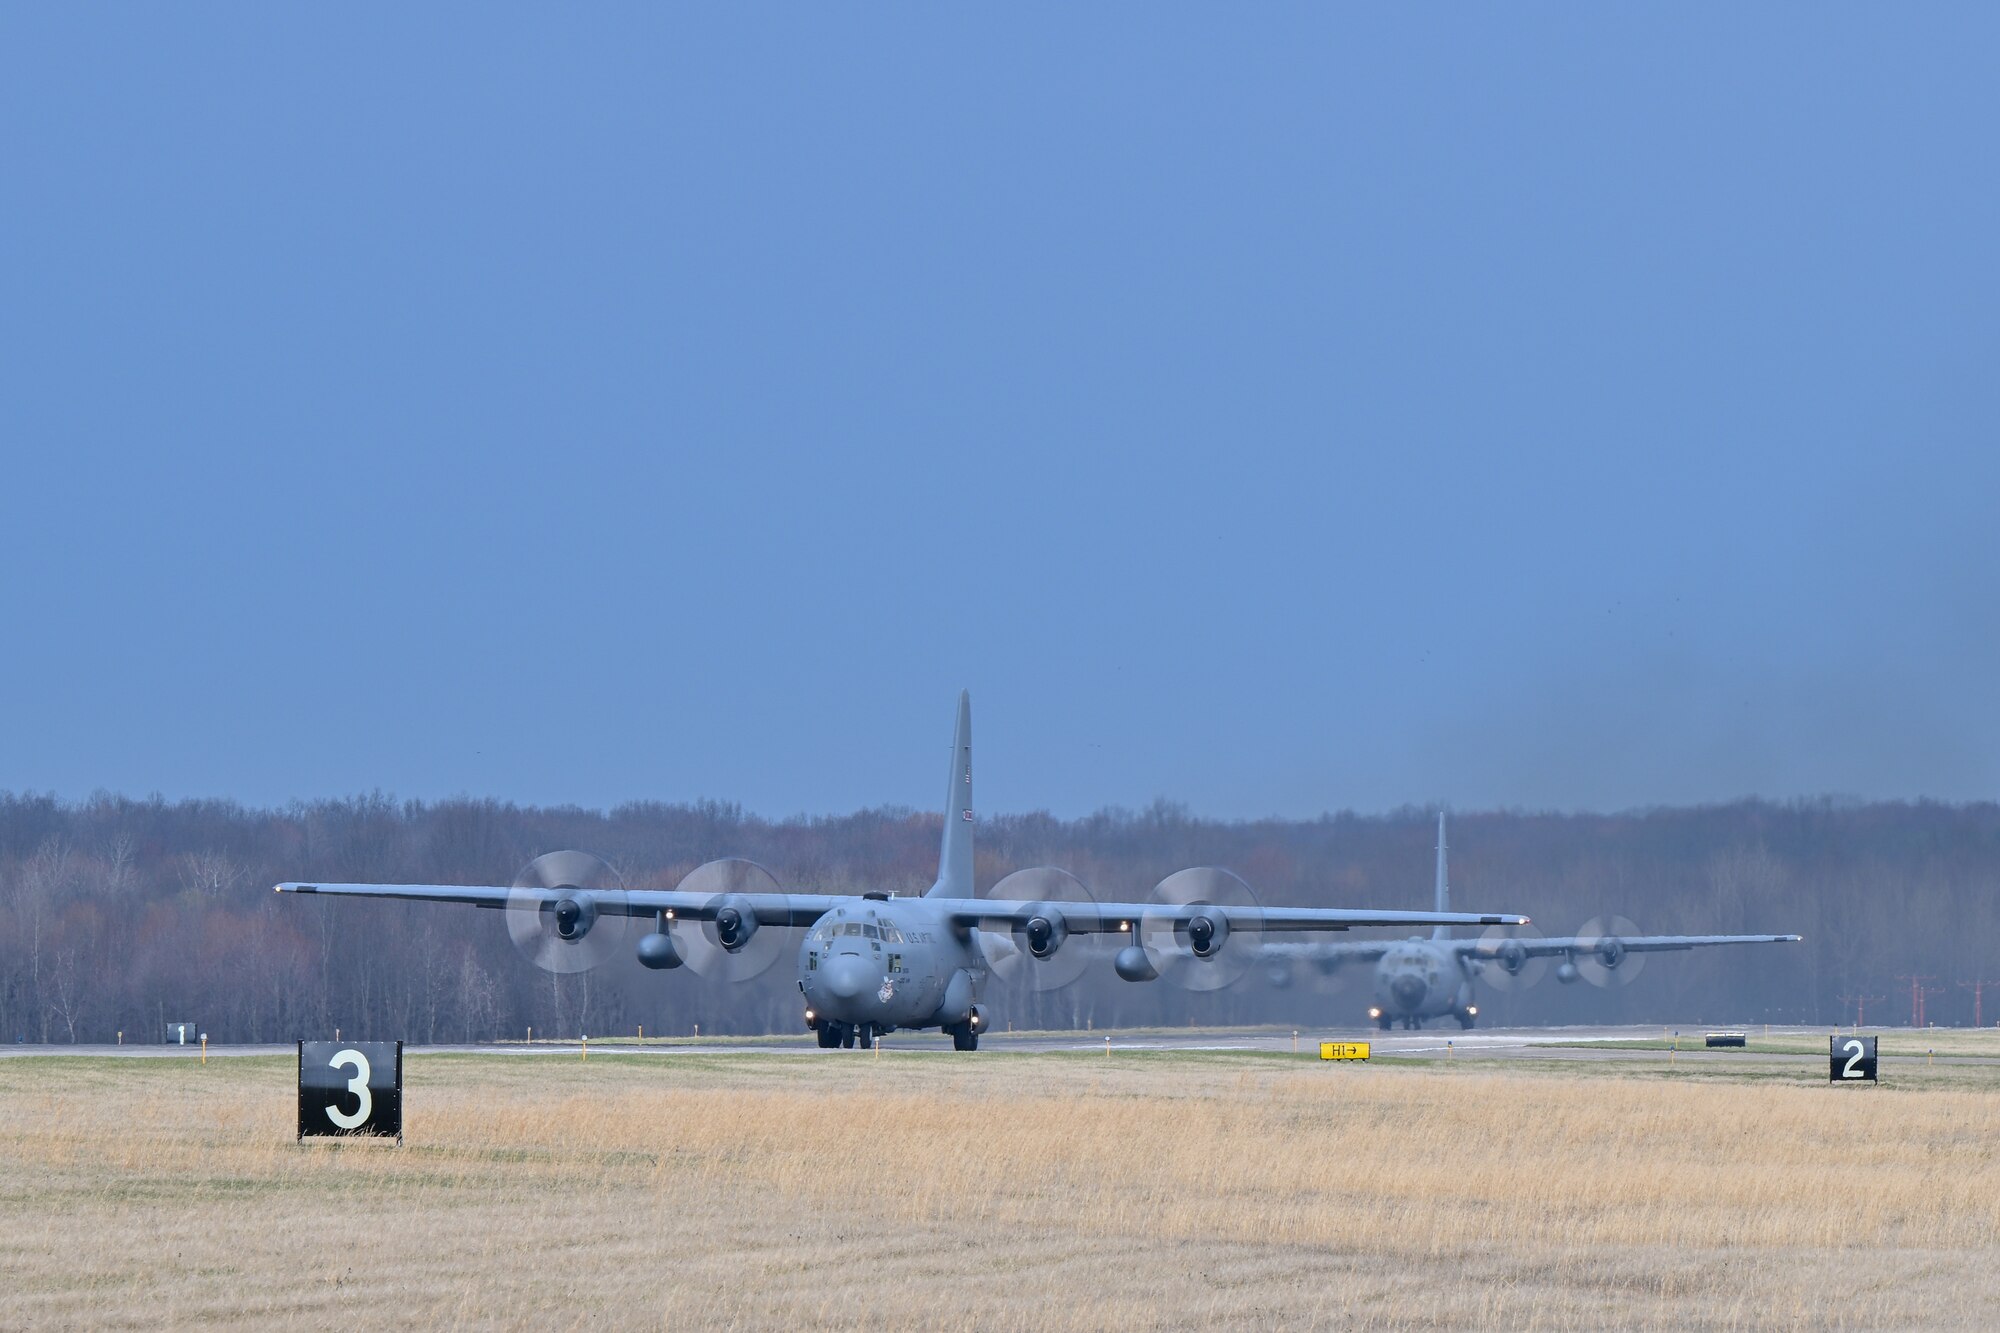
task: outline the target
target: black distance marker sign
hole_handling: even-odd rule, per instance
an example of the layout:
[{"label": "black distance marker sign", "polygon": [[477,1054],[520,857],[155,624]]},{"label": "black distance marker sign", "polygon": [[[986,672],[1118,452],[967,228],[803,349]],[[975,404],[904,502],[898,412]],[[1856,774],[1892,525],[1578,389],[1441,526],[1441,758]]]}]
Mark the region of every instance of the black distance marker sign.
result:
[{"label": "black distance marker sign", "polygon": [[1877,1082],[1877,1040],[1876,1036],[1834,1035],[1830,1038],[1829,1069],[1829,1080],[1834,1083],[1849,1082]]},{"label": "black distance marker sign", "polygon": [[402,1138],[402,1042],[298,1042],[298,1138],[310,1136],[369,1136]]}]

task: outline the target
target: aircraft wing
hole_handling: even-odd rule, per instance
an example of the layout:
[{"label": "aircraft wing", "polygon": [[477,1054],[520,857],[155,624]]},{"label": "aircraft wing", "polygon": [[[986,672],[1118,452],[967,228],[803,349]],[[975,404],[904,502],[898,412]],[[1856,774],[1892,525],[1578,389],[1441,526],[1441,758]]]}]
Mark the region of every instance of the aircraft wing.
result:
[{"label": "aircraft wing", "polygon": [[[1329,968],[1348,963],[1376,961],[1402,941],[1389,940],[1346,943],[1268,942],[1260,946],[1260,958],[1266,961],[1302,961]],[[1550,957],[1591,953],[1604,942],[1601,938],[1568,937],[1506,940],[1467,939],[1443,941],[1458,954],[1480,960],[1499,960],[1506,946],[1519,945],[1515,957]],[[1793,942],[1803,938],[1795,934],[1776,935],[1618,936],[1619,943],[1626,952],[1653,952],[1683,950],[1715,945]]]},{"label": "aircraft wing", "polygon": [[[503,909],[511,904],[554,903],[565,895],[557,889],[489,886],[361,884],[316,882],[286,882],[276,885],[276,892],[467,905]],[[718,896],[658,889],[591,893],[601,914],[651,918],[663,912],[675,919],[710,920],[721,902]],[[809,927],[834,906],[854,902],[853,895],[751,893],[738,896],[748,900],[759,925]]]},{"label": "aircraft wing", "polygon": [[[1524,925],[1528,918],[1512,915],[1306,908],[1267,908],[1057,901],[1048,905],[1061,909],[1069,929],[1077,933],[1122,932],[1141,920],[1184,924],[1199,913],[1224,914],[1232,929],[1260,929],[1264,931],[1336,931],[1358,926]],[[276,886],[277,892],[468,905],[493,908],[528,902],[555,903],[562,895],[559,890],[543,888],[516,889],[502,886],[400,885],[285,881]],[[600,914],[651,917],[664,911],[677,919],[711,920],[720,901],[715,896],[666,890],[632,890],[594,894]],[[746,894],[759,925],[810,926],[833,907],[854,903],[855,895]],[[1003,900],[924,898],[927,907],[942,909],[961,925],[1026,925],[1037,905]]]},{"label": "aircraft wing", "polygon": [[[1061,910],[1069,930],[1079,933],[1124,932],[1139,922],[1172,922],[1181,927],[1197,915],[1223,915],[1231,928],[1270,932],[1343,931],[1354,927],[1458,925],[1525,925],[1527,918],[1514,915],[1356,909],[1261,907],[1147,903],[1077,902],[1054,900],[1045,905]],[[985,899],[928,899],[926,904],[942,907],[959,925],[1025,926],[1042,904]]]},{"label": "aircraft wing", "polygon": [[1259,957],[1261,962],[1284,961],[1301,961],[1313,963],[1326,971],[1344,964],[1377,961],[1402,940],[1371,940],[1339,943],[1299,942],[1268,942],[1260,946]]},{"label": "aircraft wing", "polygon": [[[1501,957],[1503,949],[1522,957],[1551,957],[1569,954],[1587,954],[1598,948],[1608,937],[1553,938],[1505,940],[1466,940],[1450,942],[1458,953],[1477,959],[1488,960]],[[1765,935],[1616,936],[1618,943],[1626,952],[1654,952],[1684,950],[1717,945],[1798,942],[1803,937],[1794,933]]]}]

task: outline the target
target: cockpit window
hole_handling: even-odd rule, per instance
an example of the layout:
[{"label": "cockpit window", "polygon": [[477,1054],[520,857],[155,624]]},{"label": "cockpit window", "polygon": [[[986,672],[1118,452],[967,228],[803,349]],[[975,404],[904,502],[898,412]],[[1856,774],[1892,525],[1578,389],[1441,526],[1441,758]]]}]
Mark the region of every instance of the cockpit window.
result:
[{"label": "cockpit window", "polygon": [[881,938],[881,933],[877,927],[873,925],[867,925],[863,927],[863,933],[866,938],[877,939]]},{"label": "cockpit window", "polygon": [[885,941],[893,943],[901,943],[905,941],[899,929],[892,922],[883,922],[881,928],[882,937]]},{"label": "cockpit window", "polygon": [[842,926],[841,934],[846,937],[860,936],[861,932],[861,927],[859,923],[853,922],[847,922]]}]

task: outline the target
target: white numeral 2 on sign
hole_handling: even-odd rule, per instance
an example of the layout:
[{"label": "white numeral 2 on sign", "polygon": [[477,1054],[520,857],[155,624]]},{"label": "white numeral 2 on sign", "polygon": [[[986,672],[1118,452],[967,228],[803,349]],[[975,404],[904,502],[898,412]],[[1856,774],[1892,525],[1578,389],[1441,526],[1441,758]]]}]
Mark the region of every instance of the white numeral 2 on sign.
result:
[{"label": "white numeral 2 on sign", "polygon": [[1863,1076],[1856,1066],[1866,1052],[1863,1043],[1857,1039],[1851,1038],[1841,1045],[1843,1050],[1849,1052],[1849,1057],[1842,1071],[1842,1079],[1852,1078],[1857,1079]]},{"label": "white numeral 2 on sign", "polygon": [[347,1131],[356,1128],[368,1119],[372,1110],[372,1099],[367,1085],[371,1071],[368,1061],[359,1051],[349,1048],[336,1053],[330,1061],[330,1067],[337,1068],[348,1066],[356,1070],[354,1077],[348,1081],[348,1090],[358,1096],[358,1108],[353,1114],[345,1114],[334,1105],[327,1106],[327,1114],[334,1125]]}]

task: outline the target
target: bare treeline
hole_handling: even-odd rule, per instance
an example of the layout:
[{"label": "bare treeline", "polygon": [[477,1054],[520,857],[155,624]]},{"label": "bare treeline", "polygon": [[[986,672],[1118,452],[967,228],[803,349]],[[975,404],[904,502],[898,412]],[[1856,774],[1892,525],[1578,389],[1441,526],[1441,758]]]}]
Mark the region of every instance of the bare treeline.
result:
[{"label": "bare treeline", "polygon": [[[14,1042],[160,1041],[165,1021],[192,1020],[217,1041],[265,1041],[332,1033],[443,1042],[537,1035],[797,1031],[800,1019],[790,947],[760,979],[731,986],[640,969],[628,948],[596,973],[556,978],[517,955],[497,911],[279,897],[270,888],[280,879],[504,883],[538,853],[576,847],[606,857],[632,888],[672,887],[696,864],[722,856],[750,856],[799,891],[923,891],[934,875],[939,816],[889,808],[819,819],[765,820],[727,804],[632,804],[606,812],[468,800],[405,803],[376,795],[258,811],[232,802],[0,796],[0,1038]],[[1911,975],[1927,977],[1930,1022],[1972,1022],[1972,981],[2000,977],[2000,805],[1745,803],[1614,815],[1467,814],[1452,821],[1454,907],[1528,912],[1548,934],[1568,934],[1597,913],[1623,913],[1649,932],[1803,932],[1806,944],[1653,957],[1633,984],[1601,992],[1548,980],[1525,994],[1480,993],[1490,1023],[1852,1021],[1861,996],[1871,1023],[1908,1023]],[[1235,869],[1269,904],[1428,907],[1433,824],[1424,810],[1300,821],[1215,822],[1164,803],[1063,821],[1044,814],[988,818],[978,825],[981,888],[1024,866],[1061,865],[1103,898],[1138,899],[1174,869],[1211,863]],[[1277,979],[1255,966],[1227,990],[1202,994],[1117,981],[1106,954],[1077,984],[1048,994],[1010,983],[989,994],[995,1027],[1094,1027],[1200,1023],[1356,1024],[1369,999],[1368,970]],[[1985,996],[1984,1021],[2000,1021],[2000,984]]]}]

